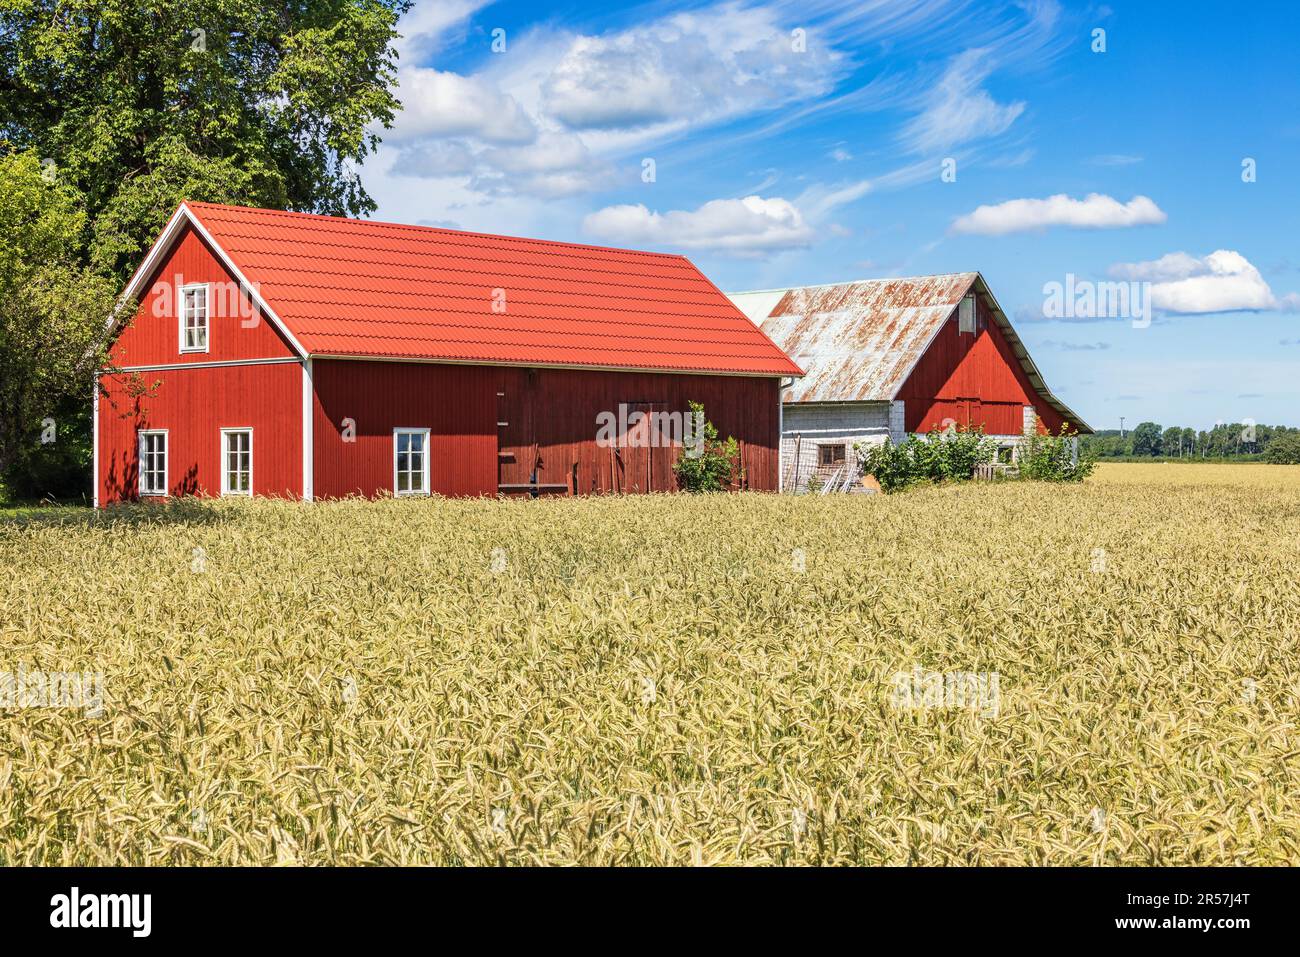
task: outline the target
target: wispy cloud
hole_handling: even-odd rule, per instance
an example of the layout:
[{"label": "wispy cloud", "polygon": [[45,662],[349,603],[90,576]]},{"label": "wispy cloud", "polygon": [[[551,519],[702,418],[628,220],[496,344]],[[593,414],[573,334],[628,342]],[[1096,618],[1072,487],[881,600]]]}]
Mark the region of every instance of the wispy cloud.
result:
[{"label": "wispy cloud", "polygon": [[1116,154],[1103,154],[1090,157],[1087,162],[1092,165],[1108,167],[1119,167],[1137,164],[1143,162],[1143,157],[1134,155]]},{"label": "wispy cloud", "polygon": [[1024,112],[1026,104],[1022,101],[1000,104],[981,86],[993,70],[994,62],[990,49],[971,49],[955,57],[935,87],[927,97],[924,110],[904,126],[900,138],[911,151],[922,153],[948,150],[960,144],[1001,134]]}]

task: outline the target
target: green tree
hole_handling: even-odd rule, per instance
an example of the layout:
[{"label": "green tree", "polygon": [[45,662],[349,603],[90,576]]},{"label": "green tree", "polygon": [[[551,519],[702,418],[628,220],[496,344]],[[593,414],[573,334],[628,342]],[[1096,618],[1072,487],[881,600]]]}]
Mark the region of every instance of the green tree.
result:
[{"label": "green tree", "polygon": [[1300,464],[1300,431],[1288,431],[1275,437],[1270,441],[1266,453],[1266,461],[1275,464]]},{"label": "green tree", "polygon": [[82,239],[94,245],[96,263],[123,279],[181,199],[237,201],[252,205],[350,215],[369,213],[375,206],[355,175],[355,167],[377,146],[379,129],[388,127],[399,105],[391,90],[396,76],[395,26],[410,0],[312,0],[294,3],[247,0],[0,0],[0,136],[21,150],[34,149],[53,175],[82,193],[89,218]]},{"label": "green tree", "polygon": [[1165,429],[1162,435],[1161,442],[1162,454],[1169,457],[1180,457],[1183,451],[1182,446],[1182,428],[1174,426]]},{"label": "green tree", "polygon": [[1132,454],[1136,456],[1155,456],[1161,454],[1161,428],[1158,424],[1151,422],[1142,422],[1132,432]]},{"label": "green tree", "polygon": [[104,361],[105,331],[114,306],[116,284],[80,265],[76,253],[85,220],[76,191],[46,180],[37,155],[31,152],[0,155],[0,300],[5,306],[0,312],[0,476],[9,476],[20,465],[26,475],[39,474],[71,449],[87,454],[71,419],[89,405],[94,371]]}]

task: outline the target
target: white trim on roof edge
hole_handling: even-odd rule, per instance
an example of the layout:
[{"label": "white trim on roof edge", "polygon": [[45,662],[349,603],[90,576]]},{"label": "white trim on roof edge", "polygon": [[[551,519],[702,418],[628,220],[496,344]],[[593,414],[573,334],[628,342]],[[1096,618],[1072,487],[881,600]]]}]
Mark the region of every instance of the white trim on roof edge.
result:
[{"label": "white trim on roof edge", "polygon": [[118,324],[120,310],[127,301],[138,298],[145,283],[174,244],[184,224],[189,224],[211,246],[224,266],[233,274],[256,305],[265,313],[293,347],[299,358],[307,359],[308,353],[255,287],[246,277],[186,203],[182,203],[169,221],[143,261],[129,280],[112,314],[106,331],[111,334]]}]

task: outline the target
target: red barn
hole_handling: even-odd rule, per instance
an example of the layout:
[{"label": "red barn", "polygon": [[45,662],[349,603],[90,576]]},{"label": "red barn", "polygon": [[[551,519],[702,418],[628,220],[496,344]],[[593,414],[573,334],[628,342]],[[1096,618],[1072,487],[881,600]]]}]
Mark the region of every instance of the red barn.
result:
[{"label": "red barn", "polygon": [[[696,400],[722,434],[739,439],[744,488],[777,489],[781,378],[801,375],[799,368],[686,259],[679,256],[258,209],[186,202],[178,209],[129,283],[123,298],[141,303],[132,323],[118,332],[95,399],[95,481],[96,504],[182,494],[323,497],[378,493],[476,495],[672,490],[679,442],[666,426]],[[598,425],[617,420],[613,438]]]},{"label": "red barn", "polygon": [[956,425],[983,428],[1012,457],[1026,428],[1058,433],[1063,425],[1082,434],[1092,429],[1053,394],[980,273],[963,273],[900,279],[886,279],[731,294],[732,301],[808,373],[785,390],[782,440],[783,482],[789,488],[804,488],[812,477],[826,478],[851,471],[854,444],[903,440],[906,435]]}]

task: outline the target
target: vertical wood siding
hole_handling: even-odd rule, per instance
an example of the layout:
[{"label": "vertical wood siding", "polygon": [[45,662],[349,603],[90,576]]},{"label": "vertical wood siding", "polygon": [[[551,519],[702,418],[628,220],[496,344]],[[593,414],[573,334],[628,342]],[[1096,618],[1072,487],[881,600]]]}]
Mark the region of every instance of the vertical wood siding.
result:
[{"label": "vertical wood siding", "polygon": [[[296,354],[268,317],[253,312],[250,300],[202,237],[187,225],[169,254],[153,273],[131,324],[120,332],[111,350],[112,361],[119,366],[134,366],[287,357]],[[194,283],[210,283],[209,352],[180,352],[177,302],[179,286]]]},{"label": "vertical wood siding", "polygon": [[107,505],[138,498],[138,429],[166,429],[168,433],[168,482],[171,495],[220,495],[221,485],[221,429],[253,428],[253,490],[255,495],[297,497],[302,494],[302,367],[298,362],[268,365],[169,370],[141,374],[143,384],[156,387],[150,395],[133,399],[127,396],[127,376],[120,374],[101,377],[108,395],[99,400],[99,500]]},{"label": "vertical wood siding", "polygon": [[[548,494],[676,489],[670,465],[677,450],[610,448],[596,445],[597,413],[608,411],[617,414],[619,402],[685,412],[689,400],[700,401],[722,436],[734,435],[740,444],[747,489],[777,489],[777,379],[767,378],[469,366],[320,359],[315,364],[315,482],[318,497],[379,493],[392,487],[392,429],[397,427],[430,428],[431,491],[448,495],[496,495],[502,486],[538,484]],[[356,442],[343,440],[343,419],[356,421]]]},{"label": "vertical wood siding", "polygon": [[[446,495],[496,494],[495,397],[491,370],[472,366],[317,359],[312,363],[315,392],[313,435],[315,497],[322,498],[377,494],[393,487],[393,428],[426,428],[430,429],[429,468],[431,491]],[[344,423],[347,418],[355,422],[355,441],[346,441]]]},{"label": "vertical wood siding", "polygon": [[976,334],[959,334],[956,313],[947,320],[902,387],[898,397],[906,402],[906,430],[921,433],[939,427],[948,417],[965,426],[982,426],[988,434],[1017,435],[1023,431],[1023,405],[1034,405],[1040,418],[1040,430],[1059,431],[1062,417],[1036,392],[981,298],[978,302],[978,326]]}]

